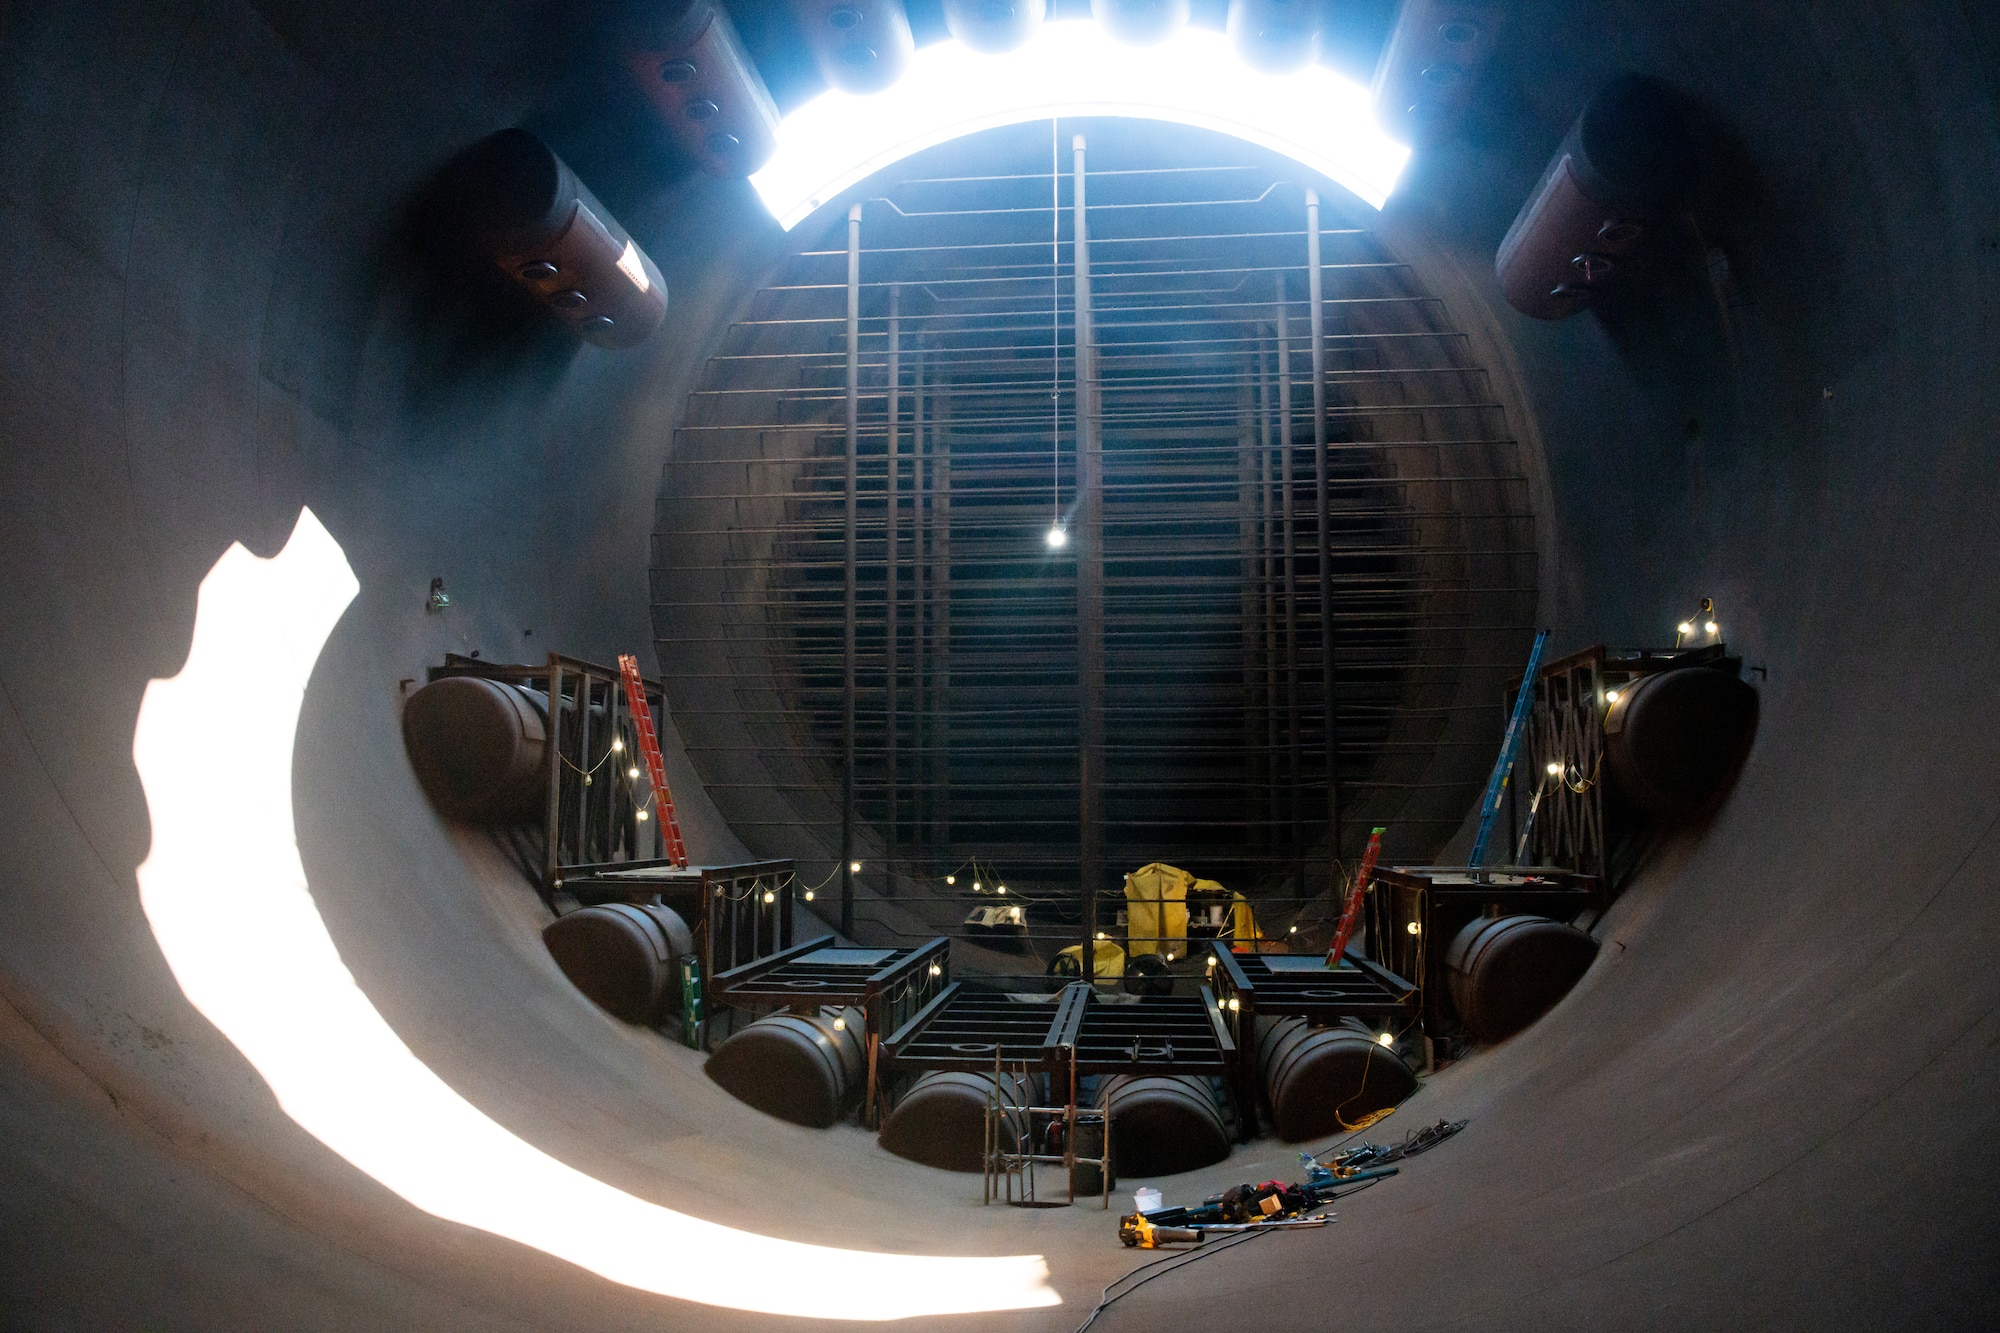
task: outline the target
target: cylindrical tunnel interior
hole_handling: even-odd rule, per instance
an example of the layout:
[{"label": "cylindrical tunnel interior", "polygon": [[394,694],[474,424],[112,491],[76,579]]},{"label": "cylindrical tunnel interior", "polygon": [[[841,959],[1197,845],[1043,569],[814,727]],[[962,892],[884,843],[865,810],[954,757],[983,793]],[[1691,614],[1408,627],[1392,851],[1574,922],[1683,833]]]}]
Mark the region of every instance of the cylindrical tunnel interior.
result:
[{"label": "cylindrical tunnel interior", "polygon": [[[657,531],[688,400],[727,333],[799,251],[744,181],[700,172],[619,69],[610,6],[65,2],[0,12],[0,224],[14,258],[0,279],[0,1049],[0,1322],[26,1329],[771,1327],[769,1294],[800,1281],[754,1246],[701,1305],[643,1291],[391,1192],[298,1121],[160,950],[168,902],[140,866],[173,852],[197,889],[237,881],[246,856],[297,829],[286,903],[314,907],[338,956],[267,957],[271,904],[248,897],[199,921],[204,950],[282,981],[331,966],[435,1085],[581,1177],[698,1220],[817,1246],[935,1256],[1043,1255],[1059,1304],[965,1318],[977,1328],[1073,1329],[1132,1260],[1098,1211],[982,1209],[967,1179],[883,1152],[858,1125],[816,1130],[750,1111],[704,1074],[699,1053],[604,1015],[563,979],[506,845],[430,806],[404,748],[402,702],[449,652],[508,662],[640,652],[650,674],[699,657],[658,631]],[[1982,5],[1526,3],[1513,6],[1455,133],[1425,142],[1373,227],[1462,330],[1521,452],[1538,606],[1555,650],[1661,641],[1705,596],[1755,676],[1757,740],[1724,804],[1651,850],[1604,921],[1591,970],[1538,1024],[1432,1077],[1377,1137],[1442,1118],[1470,1121],[1449,1144],[1342,1206],[1340,1225],[1221,1252],[1112,1306],[1098,1328],[1290,1323],[1378,1329],[1981,1327],[2000,1296],[2000,1113],[2000,757],[1989,717],[2000,627],[2000,410],[1991,373],[2000,300],[2000,15]],[[151,817],[134,752],[142,700],[188,665],[199,587],[236,543],[269,559],[311,510],[358,585],[314,663],[248,636],[202,657],[218,737],[290,690],[298,729],[264,758],[291,782],[249,786],[227,746],[181,756],[239,803],[192,846]],[[1542,323],[1506,305],[1493,254],[1592,90],[1629,72],[1673,90],[1702,150],[1696,182],[1586,312]],[[585,344],[437,225],[439,173],[473,142],[515,124],[540,134],[652,261],[671,298],[661,330],[633,350]],[[665,762],[693,859],[738,862],[766,849],[727,819],[729,771],[683,748],[703,719],[663,718]],[[784,112],[821,89],[791,6],[743,3],[729,14]],[[1322,60],[1364,82],[1394,15],[1372,3],[1322,25]],[[1512,637],[1487,661],[1467,806],[1498,742]],[[1294,1172],[1292,1150],[1265,1143],[1187,1180],[1202,1190]],[[274,597],[245,623],[288,626],[305,608]],[[935,6],[910,7],[919,49],[945,31]]]}]

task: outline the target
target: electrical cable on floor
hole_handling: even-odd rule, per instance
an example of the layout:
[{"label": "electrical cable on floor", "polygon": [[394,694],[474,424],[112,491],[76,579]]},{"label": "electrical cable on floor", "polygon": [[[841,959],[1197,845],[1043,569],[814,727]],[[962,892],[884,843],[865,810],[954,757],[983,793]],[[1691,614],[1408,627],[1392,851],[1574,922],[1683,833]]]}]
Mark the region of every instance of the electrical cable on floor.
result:
[{"label": "electrical cable on floor", "polygon": [[[1281,1228],[1252,1229],[1219,1243],[1199,1245],[1193,1250],[1156,1259],[1131,1270],[1102,1289],[1100,1301],[1074,1333],[1085,1333],[1106,1309],[1152,1280],[1176,1271],[1201,1258],[1236,1247],[1253,1239]],[[1324,1200],[1322,1206],[1350,1196],[1378,1184],[1379,1179],[1358,1183],[1354,1188]]]}]

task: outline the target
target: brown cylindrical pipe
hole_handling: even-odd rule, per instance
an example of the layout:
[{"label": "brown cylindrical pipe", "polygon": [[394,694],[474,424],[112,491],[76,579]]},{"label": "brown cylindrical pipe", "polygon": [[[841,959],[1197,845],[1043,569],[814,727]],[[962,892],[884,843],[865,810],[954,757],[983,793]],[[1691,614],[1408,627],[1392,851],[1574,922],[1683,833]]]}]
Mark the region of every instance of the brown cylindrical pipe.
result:
[{"label": "brown cylindrical pipe", "polygon": [[1515,915],[1496,918],[1477,918],[1466,925],[1451,942],[1446,955],[1447,984],[1452,1001],[1467,1031],[1480,1042],[1499,1042],[1531,1025],[1566,995],[1589,968],[1598,951],[1598,941],[1577,928],[1542,917]]},{"label": "brown cylindrical pipe", "polygon": [[557,919],[543,930],[544,944],[567,978],[590,1000],[616,1017],[628,1023],[647,1024],[659,1021],[664,1000],[674,988],[673,960],[693,952],[692,935],[681,916],[661,904],[610,904],[583,908]]},{"label": "brown cylindrical pipe", "polygon": [[1689,132],[1666,90],[1651,80],[1627,75],[1613,81],[1590,99],[1503,240],[1496,256],[1496,273],[1507,301],[1522,313],[1541,319],[1560,319],[1579,312],[1624,266],[1685,185],[1695,157]]},{"label": "brown cylindrical pipe", "polygon": [[761,168],[775,152],[779,117],[773,99],[724,11],[708,0],[696,0],[679,12],[630,29],[619,51],[619,60],[660,116],[674,142],[709,175],[726,178],[746,177]]},{"label": "brown cylindrical pipe", "polygon": [[1191,15],[1191,0],[1090,0],[1093,17],[1118,41],[1134,45],[1151,45],[1165,40],[1187,26]]},{"label": "brown cylindrical pipe", "polygon": [[994,1074],[963,1071],[931,1071],[916,1079],[883,1124],[878,1140],[883,1149],[907,1159],[945,1170],[973,1172],[983,1169],[988,1107],[998,1104],[1001,1152],[1017,1152],[1027,1140],[1028,1126],[1025,1108],[1033,1103],[1030,1087],[1012,1073],[1002,1072],[996,1085]]},{"label": "brown cylindrical pipe", "polygon": [[402,723],[406,749],[422,787],[440,812],[453,818],[482,823],[532,819],[540,813],[546,792],[546,696],[508,684],[475,677],[447,677],[419,689],[405,704]]},{"label": "brown cylindrical pipe", "polygon": [[454,164],[454,195],[472,241],[508,278],[583,338],[603,347],[629,347],[644,341],[662,323],[667,306],[666,286],[656,266],[548,146],[525,129],[509,128],[478,142]]},{"label": "brown cylindrical pipe", "polygon": [[1228,38],[1241,57],[1254,67],[1271,72],[1287,72],[1303,68],[1319,58],[1322,13],[1315,0],[1230,0],[1226,21]]},{"label": "brown cylindrical pipe", "polygon": [[1493,55],[1505,11],[1490,0],[1405,0],[1376,70],[1373,97],[1377,122],[1388,132],[1413,144],[1441,138],[1463,109],[1479,73]]},{"label": "brown cylindrical pipe", "polygon": [[1759,717],[1757,692],[1736,674],[1704,665],[1647,675],[1623,688],[1604,719],[1606,769],[1622,794],[1649,815],[1667,819],[1697,812],[1718,798],[1749,746]]},{"label": "brown cylindrical pipe", "polygon": [[1046,13],[1046,0],[942,0],[943,17],[950,32],[962,44],[974,50],[997,53],[1015,49],[1030,40],[1040,28]]},{"label": "brown cylindrical pipe", "polygon": [[794,13],[818,68],[832,87],[860,95],[880,91],[892,85],[903,73],[916,49],[907,14],[899,0],[791,0]]},{"label": "brown cylindrical pipe", "polygon": [[710,1077],[743,1102],[776,1117],[810,1127],[828,1127],[844,1116],[862,1096],[865,1077],[864,1019],[859,1009],[825,1009],[813,1015],[777,1014],[762,1018],[734,1034],[710,1057],[705,1068]]}]

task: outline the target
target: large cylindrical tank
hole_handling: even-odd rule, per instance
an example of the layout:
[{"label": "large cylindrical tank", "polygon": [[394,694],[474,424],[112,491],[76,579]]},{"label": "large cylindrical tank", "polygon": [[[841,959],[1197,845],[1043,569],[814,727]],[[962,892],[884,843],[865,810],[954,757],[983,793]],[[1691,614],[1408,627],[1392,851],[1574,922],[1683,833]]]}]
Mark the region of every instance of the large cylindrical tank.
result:
[{"label": "large cylindrical tank", "polygon": [[1671,818],[1696,812],[1711,803],[1722,791],[1750,746],[1758,716],[1758,693],[1736,674],[1710,667],[1686,667],[1643,677],[1621,690],[1604,720],[1606,769],[1622,794],[1639,808],[1656,817]]},{"label": "large cylindrical tank", "polygon": [[969,48],[987,52],[1002,52],[1019,47],[1032,38],[1042,25],[1046,11],[1046,0],[942,0],[943,17],[949,30],[956,39]]},{"label": "large cylindrical tank", "polygon": [[907,67],[916,47],[906,13],[900,0],[791,0],[792,8],[818,69],[832,87],[861,95],[879,91],[895,83]]},{"label": "large cylindrical tank", "polygon": [[1013,1074],[1002,1072],[996,1085],[994,1074],[959,1071],[933,1071],[920,1076],[903,1095],[883,1124],[877,1140],[885,1150],[910,1160],[947,1170],[969,1172],[982,1170],[986,1141],[986,1120],[988,1103],[996,1100],[1001,1109],[997,1124],[1003,1151],[1016,1151],[1026,1135],[1026,1114],[1021,1108],[1031,1104],[1030,1088]]},{"label": "large cylindrical tank", "polygon": [[1588,970],[1598,951],[1599,943],[1586,932],[1550,919],[1525,914],[1472,920],[1453,939],[1446,954],[1446,978],[1450,997],[1467,1031],[1480,1042],[1499,1042],[1531,1025],[1566,995]]},{"label": "large cylindrical tank", "polygon": [[662,323],[667,306],[666,286],[656,266],[548,146],[529,131],[512,127],[481,140],[453,163],[450,196],[471,242],[515,284],[579,335],[600,347],[630,347],[646,339]]},{"label": "large cylindrical tank", "polygon": [[1150,45],[1166,40],[1186,26],[1191,15],[1191,0],[1090,0],[1093,17],[1117,40],[1131,45]]},{"label": "large cylindrical tank", "polygon": [[694,0],[680,7],[666,5],[629,20],[619,50],[620,61],[658,113],[674,142],[709,175],[744,178],[761,168],[775,152],[778,112],[764,81],[747,54],[726,13],[710,0]]},{"label": "large cylindrical tank", "polygon": [[1228,37],[1240,56],[1253,67],[1272,72],[1287,72],[1303,68],[1318,59],[1322,10],[1317,0],[1230,0],[1226,21]]},{"label": "large cylindrical tank", "polygon": [[1372,1114],[1397,1105],[1415,1092],[1416,1076],[1400,1056],[1364,1029],[1345,1025],[1313,1029],[1301,1017],[1258,1018],[1258,1056],[1278,1138],[1292,1142],[1329,1135],[1364,1122]]},{"label": "large cylindrical tank", "polygon": [[540,818],[547,800],[546,696],[505,683],[473,677],[447,677],[425,686],[407,699],[402,718],[406,749],[415,773],[435,807],[449,817],[476,822],[505,822]]},{"label": "large cylindrical tank", "polygon": [[1207,1079],[1190,1076],[1119,1076],[1107,1079],[1099,1101],[1110,1110],[1112,1153],[1117,1177],[1148,1177],[1174,1174],[1214,1164],[1229,1156],[1232,1138],[1225,1116]]},{"label": "large cylindrical tank", "polygon": [[1690,179],[1695,161],[1692,137],[1670,94],[1658,83],[1635,75],[1613,80],[1590,99],[1503,240],[1496,257],[1496,272],[1506,299],[1520,312],[1541,319],[1560,319],[1584,309],[1596,291],[1618,274]]},{"label": "large cylindrical tank", "polygon": [[778,1014],[759,1019],[730,1037],[705,1063],[708,1075],[740,1100],[773,1116],[810,1127],[827,1127],[844,1117],[860,1099],[865,1085],[865,1056],[862,1013],[857,1009],[824,1009],[814,1015]]},{"label": "large cylindrical tank", "polygon": [[1450,128],[1469,97],[1479,73],[1493,55],[1504,14],[1502,6],[1489,0],[1405,0],[1377,68],[1372,95],[1377,122],[1389,133],[1410,143],[1434,141]]},{"label": "large cylindrical tank", "polygon": [[544,944],[567,978],[586,996],[615,1017],[634,1024],[651,1024],[661,1018],[663,1001],[672,992],[676,977],[673,960],[693,952],[692,934],[677,912],[660,904],[609,904],[582,908],[557,919],[543,930]]}]

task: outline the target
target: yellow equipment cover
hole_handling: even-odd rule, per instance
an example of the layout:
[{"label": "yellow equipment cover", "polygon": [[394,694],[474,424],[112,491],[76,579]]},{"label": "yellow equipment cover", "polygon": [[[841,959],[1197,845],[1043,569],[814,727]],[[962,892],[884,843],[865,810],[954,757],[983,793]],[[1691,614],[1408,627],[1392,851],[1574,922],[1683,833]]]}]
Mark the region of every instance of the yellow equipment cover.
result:
[{"label": "yellow equipment cover", "polygon": [[1199,882],[1188,872],[1164,863],[1152,863],[1126,876],[1124,888],[1127,905],[1127,949],[1133,955],[1173,952],[1178,955],[1185,953],[1188,921],[1188,911],[1185,902],[1188,890]]},{"label": "yellow equipment cover", "polygon": [[[1097,980],[1119,980],[1125,975],[1126,952],[1115,943],[1107,940],[1097,940],[1095,944],[1093,977]],[[1080,961],[1082,945],[1070,945],[1059,952],[1058,958],[1067,958],[1075,970],[1074,975],[1081,977]]]}]

